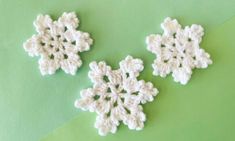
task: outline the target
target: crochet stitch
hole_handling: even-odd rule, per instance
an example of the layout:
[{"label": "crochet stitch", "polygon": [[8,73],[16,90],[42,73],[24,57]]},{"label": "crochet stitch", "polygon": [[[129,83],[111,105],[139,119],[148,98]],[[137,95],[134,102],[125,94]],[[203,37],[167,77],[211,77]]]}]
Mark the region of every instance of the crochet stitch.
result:
[{"label": "crochet stitch", "polygon": [[89,77],[94,84],[92,88],[89,88],[81,91],[81,98],[75,101],[75,107],[80,108],[83,110],[97,113],[97,119],[96,117],[95,128],[99,129],[99,134],[103,136],[107,134],[108,132],[115,133],[121,121],[131,129],[140,130],[144,127],[144,121],[147,119],[140,104],[144,104],[147,102],[153,101],[154,97],[158,94],[158,89],[154,88],[152,83],[141,80],[136,80],[140,73],[143,69],[143,62],[139,59],[135,59],[131,56],[127,56],[126,58],[119,63],[121,69],[113,70],[104,62],[94,62],[90,63]]},{"label": "crochet stitch", "polygon": [[212,60],[210,58],[210,54],[206,53],[204,49],[201,49],[199,45],[202,39],[203,34],[204,36],[203,28],[199,25],[194,24],[190,26],[186,26],[185,28],[181,28],[181,26],[176,19],[172,19],[168,17],[164,21],[161,26],[164,31],[163,35],[155,34],[150,35],[146,38],[147,48],[148,50],[156,55],[156,59],[152,65],[153,69],[154,69],[153,74],[157,76],[165,77],[172,72],[172,75],[175,81],[185,85],[189,80],[192,74],[192,69],[197,68],[207,68],[209,64],[212,64]]},{"label": "crochet stitch", "polygon": [[79,20],[74,12],[68,13],[65,12],[57,21],[53,21],[49,15],[38,15],[36,21],[35,19],[34,25],[38,34],[34,35],[29,39],[25,42],[23,46],[26,52],[32,57],[37,56],[41,56],[38,62],[39,64],[40,71],[42,75],[53,74],[60,68],[69,74],[74,75],[79,67],[83,64],[79,56],[80,52],[88,51],[92,43],[92,39],[90,38],[88,33],[75,30],[79,24]]}]

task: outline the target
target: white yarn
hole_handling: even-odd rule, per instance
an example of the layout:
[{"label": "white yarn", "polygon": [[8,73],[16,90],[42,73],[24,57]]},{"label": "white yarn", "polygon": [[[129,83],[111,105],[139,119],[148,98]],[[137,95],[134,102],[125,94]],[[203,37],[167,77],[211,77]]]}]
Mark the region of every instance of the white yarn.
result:
[{"label": "white yarn", "polygon": [[79,56],[80,52],[88,51],[92,43],[92,39],[90,38],[88,33],[75,30],[79,24],[79,20],[74,12],[70,13],[64,13],[57,21],[53,21],[49,15],[39,15],[34,23],[34,25],[38,34],[34,35],[23,44],[24,48],[27,53],[32,57],[36,56],[40,56],[39,63],[39,67],[42,75],[54,74],[56,70],[60,68],[69,74],[75,75],[77,69],[83,64]]},{"label": "white yarn", "polygon": [[181,28],[181,26],[176,19],[172,20],[172,19],[168,17],[164,21],[161,26],[164,31],[163,35],[155,34],[150,35],[146,38],[147,48],[152,53],[156,54],[156,58],[152,65],[154,70],[153,74],[157,76],[165,77],[172,72],[172,75],[175,81],[185,85],[190,79],[192,73],[192,69],[197,68],[207,68],[209,64],[212,64],[212,60],[210,58],[210,54],[206,53],[204,49],[201,49],[199,45],[202,39],[203,34],[204,36],[203,28],[199,25],[194,24],[190,26],[186,26],[185,28]]},{"label": "white yarn", "polygon": [[94,84],[93,88],[89,88],[81,91],[81,98],[75,101],[75,107],[80,108],[85,111],[96,112],[98,116],[97,116],[95,124],[95,128],[99,129],[99,134],[103,136],[107,134],[108,132],[115,133],[121,121],[131,129],[140,130],[144,127],[144,121],[147,119],[143,111],[141,104],[152,101],[159,91],[155,88],[154,88],[152,83],[141,80],[137,80],[139,73],[144,69],[142,60],[138,59],[134,59],[130,56],[128,56],[119,63],[120,69],[116,70],[112,70],[110,66],[106,65],[103,61],[98,63],[94,62],[90,63],[89,77]]}]

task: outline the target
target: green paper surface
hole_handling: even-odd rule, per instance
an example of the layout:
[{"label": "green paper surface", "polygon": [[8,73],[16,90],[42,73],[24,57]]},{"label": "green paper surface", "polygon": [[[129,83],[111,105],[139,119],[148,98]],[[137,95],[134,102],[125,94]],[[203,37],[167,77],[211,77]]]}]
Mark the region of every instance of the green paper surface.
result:
[{"label": "green paper surface", "polygon": [[[234,40],[235,34],[235,28],[232,27],[235,25],[235,17],[217,28],[213,32],[208,32],[208,36],[205,38],[202,46],[208,46],[213,59],[214,63],[207,71],[203,70],[195,70],[191,82],[185,86],[180,86],[169,82],[155,83],[160,89],[160,94],[155,102],[148,104],[144,107],[148,117],[145,129],[139,132],[135,131],[130,131],[126,126],[121,126],[119,132],[114,135],[109,135],[106,137],[100,137],[96,134],[97,130],[93,129],[93,125],[91,122],[95,121],[94,114],[86,113],[81,113],[74,119],[63,126],[56,130],[42,141],[63,141],[67,140],[74,141],[78,140],[101,141],[107,140],[117,141],[121,140],[140,141],[145,140],[152,141],[156,140],[171,141],[222,141],[220,140],[233,141],[235,137],[234,133],[235,129],[235,115],[233,109],[235,108],[234,97],[234,68],[235,64],[234,60],[235,52]],[[168,77],[166,81],[170,80]]]},{"label": "green paper surface", "polygon": [[[234,100],[235,96],[234,87],[235,73],[235,18],[231,18],[235,15],[235,0],[164,0],[59,0],[0,0],[0,141],[35,141],[39,140],[48,141],[107,140],[111,141],[122,140],[139,141],[143,140],[180,141],[233,141],[235,137],[235,115],[234,111],[235,105]],[[155,101],[144,105],[144,111],[148,117],[143,131],[132,131],[122,124],[116,134],[100,137],[93,126],[96,114],[75,109],[73,105],[75,99],[79,97],[79,91],[92,85],[87,75],[89,62],[95,60],[99,61],[104,60],[114,68],[118,68],[118,62],[129,55],[143,59],[145,67],[139,78],[153,82],[160,92]],[[41,76],[38,66],[38,58],[30,58],[21,45],[36,32],[32,24],[38,14],[50,14],[55,20],[65,11],[76,11],[81,23],[79,29],[90,33],[94,41],[91,51],[82,53],[81,57],[84,63],[75,76],[67,75],[62,70],[51,76]],[[146,50],[145,37],[152,33],[161,33],[160,24],[167,16],[178,19],[182,25],[201,24],[205,30],[205,34],[201,47],[211,54],[214,64],[207,69],[194,70],[191,81],[185,86],[175,83],[171,76],[164,78],[153,76],[151,65],[155,56]]]}]

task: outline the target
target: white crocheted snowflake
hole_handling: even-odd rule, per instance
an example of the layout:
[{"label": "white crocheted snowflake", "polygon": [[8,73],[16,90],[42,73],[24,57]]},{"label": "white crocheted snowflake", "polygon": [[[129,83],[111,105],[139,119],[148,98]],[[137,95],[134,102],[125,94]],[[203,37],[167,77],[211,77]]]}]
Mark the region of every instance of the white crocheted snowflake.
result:
[{"label": "white crocheted snowflake", "polygon": [[93,88],[89,88],[81,91],[81,98],[75,102],[75,107],[80,108],[85,111],[96,112],[98,116],[96,119],[95,126],[99,131],[99,135],[106,135],[108,132],[115,133],[121,121],[131,129],[139,130],[143,128],[146,117],[143,111],[141,104],[152,101],[159,91],[155,88],[154,88],[152,83],[141,80],[137,80],[139,73],[144,69],[142,60],[138,59],[134,59],[130,56],[128,56],[120,62],[120,69],[116,70],[112,70],[110,66],[107,66],[105,62],[100,62],[98,63],[94,62],[90,63],[90,67],[89,76],[92,82],[94,83]]},{"label": "white crocheted snowflake", "polygon": [[74,12],[69,13],[65,13],[56,21],[52,20],[49,15],[39,15],[34,23],[34,25],[38,34],[34,35],[23,44],[25,51],[27,51],[30,56],[41,56],[39,61],[39,67],[42,75],[50,74],[54,74],[56,70],[60,68],[69,74],[75,75],[77,69],[83,64],[79,56],[80,52],[88,51],[92,43],[92,39],[90,38],[88,33],[75,30],[79,26],[79,21]]},{"label": "white crocheted snowflake", "polygon": [[186,26],[185,28],[181,28],[181,26],[176,19],[172,20],[171,18],[166,18],[161,26],[164,31],[163,35],[158,35],[153,34],[147,37],[146,41],[148,50],[153,53],[157,55],[152,66],[154,70],[153,74],[157,76],[165,77],[172,72],[173,80],[182,84],[187,84],[190,78],[192,73],[192,69],[197,68],[207,68],[209,64],[212,64],[212,60],[210,59],[210,55],[203,50],[205,49],[201,49],[199,45],[202,39],[204,33],[203,28],[199,25],[194,24],[190,26]]}]

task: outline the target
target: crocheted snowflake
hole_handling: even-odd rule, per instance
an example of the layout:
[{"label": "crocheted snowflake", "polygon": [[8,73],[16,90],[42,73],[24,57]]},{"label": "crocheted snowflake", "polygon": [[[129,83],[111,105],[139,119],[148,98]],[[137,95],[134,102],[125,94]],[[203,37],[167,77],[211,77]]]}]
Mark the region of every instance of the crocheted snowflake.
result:
[{"label": "crocheted snowflake", "polygon": [[186,26],[185,28],[181,28],[181,26],[176,19],[172,20],[172,19],[168,17],[164,21],[161,26],[164,31],[163,35],[158,35],[153,34],[147,37],[146,41],[148,50],[156,55],[156,59],[152,65],[154,70],[153,74],[157,76],[165,77],[172,72],[173,80],[182,84],[187,84],[190,78],[192,73],[192,69],[197,68],[207,68],[209,64],[212,64],[212,60],[210,59],[210,55],[203,50],[205,49],[201,49],[199,45],[202,39],[204,33],[203,28],[199,25],[194,24],[190,26]]},{"label": "crocheted snowflake", "polygon": [[56,21],[52,20],[49,15],[39,15],[34,23],[34,25],[38,34],[33,36],[25,42],[23,46],[26,52],[32,57],[36,56],[40,56],[39,62],[39,67],[42,75],[50,74],[54,74],[56,70],[60,68],[69,74],[75,75],[77,69],[83,64],[79,56],[80,52],[88,51],[92,43],[92,39],[90,38],[88,33],[75,30],[79,26],[79,21],[74,12],[70,13],[65,13]]},{"label": "crocheted snowflake", "polygon": [[143,128],[146,117],[143,111],[141,104],[152,101],[159,91],[155,88],[154,88],[152,83],[142,80],[138,81],[137,78],[139,75],[139,73],[144,69],[142,60],[138,59],[134,59],[130,56],[127,56],[124,60],[119,63],[120,69],[116,70],[112,70],[110,66],[107,66],[105,62],[100,62],[98,63],[94,62],[90,63],[90,67],[89,76],[92,82],[94,83],[93,88],[89,88],[81,91],[81,98],[75,102],[75,107],[80,108],[85,111],[96,112],[98,116],[97,116],[95,124],[95,128],[99,130],[99,135],[106,135],[108,132],[115,133],[121,121],[131,129],[139,130]]}]

